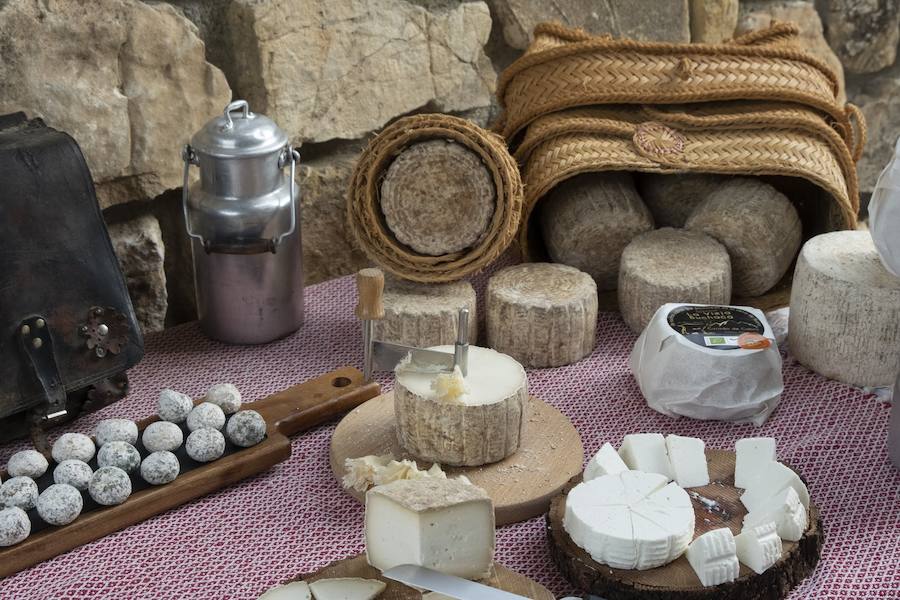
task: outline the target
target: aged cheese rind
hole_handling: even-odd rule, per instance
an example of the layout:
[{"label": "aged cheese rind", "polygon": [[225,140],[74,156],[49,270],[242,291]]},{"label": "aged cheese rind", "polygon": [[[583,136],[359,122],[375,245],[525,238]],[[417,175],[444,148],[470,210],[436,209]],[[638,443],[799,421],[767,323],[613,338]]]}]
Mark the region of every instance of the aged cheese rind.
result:
[{"label": "aged cheese rind", "polygon": [[419,253],[432,256],[439,256],[461,251],[477,245],[486,235],[495,210],[496,194],[491,173],[476,154],[458,143],[446,140],[431,140],[414,144],[404,150],[390,165],[381,186],[381,209],[388,227],[399,241]]},{"label": "aged cheese rind", "polygon": [[778,283],[787,271],[796,256],[802,240],[802,227],[798,213],[789,199],[767,183],[753,178],[732,178],[708,195],[687,220],[684,228],[703,232],[713,237],[727,248],[732,267],[732,288],[735,296],[758,296],[768,291]]},{"label": "aged cheese rind", "polygon": [[731,297],[731,265],[727,250],[719,242],[701,232],[663,228],[637,236],[623,251],[619,278],[618,301],[622,317],[631,329],[637,333],[644,329],[660,306],[668,303],[728,304]]},{"label": "aged cheese rind", "polygon": [[584,473],[583,479],[586,481],[605,475],[614,475],[629,469],[628,467],[611,444],[605,443],[593,458],[589,461]]},{"label": "aged cheese rind", "polygon": [[374,321],[376,339],[421,348],[440,345],[452,344],[457,340],[458,312],[460,308],[468,308],[468,338],[471,344],[477,340],[477,318],[476,295],[471,283],[464,281],[440,284],[429,284],[409,282],[388,276],[386,280],[383,300],[385,314],[383,319]]},{"label": "aged cheese rind", "polygon": [[560,183],[548,194],[542,204],[540,219],[544,241],[550,258],[555,262],[572,266],[594,277],[598,290],[613,290],[617,287],[619,264],[623,249],[636,235],[654,229],[653,218],[638,194],[631,174],[626,172],[583,173]]},{"label": "aged cheese rind", "polygon": [[386,584],[379,580],[354,577],[352,578],[337,578],[321,579],[309,584],[309,588],[315,600],[375,600],[386,588]]},{"label": "aged cheese rind", "polygon": [[555,367],[573,363],[590,354],[595,346],[598,303],[596,285],[589,275],[566,265],[546,263],[528,263],[508,267],[495,274],[488,283],[486,305],[487,340],[489,346],[514,358],[529,368]]},{"label": "aged cheese rind", "polygon": [[673,478],[672,469],[668,456],[665,438],[659,433],[643,433],[641,434],[629,434],[624,437],[623,442],[619,450],[619,454],[630,469],[650,473],[657,473],[667,477],[669,481]]},{"label": "aged cheese rind", "polygon": [[[469,350],[467,384],[470,394],[453,402],[446,402],[436,397],[432,384],[435,377],[398,369],[394,392],[394,407],[399,441],[403,448],[418,459],[453,466],[477,466],[501,460],[517,452],[527,418],[527,381],[524,369],[513,359],[490,349],[471,346]],[[452,346],[439,346],[432,349],[448,352],[453,352]]]},{"label": "aged cheese rind", "polygon": [[775,523],[766,524],[744,529],[739,535],[735,536],[735,541],[737,556],[740,562],[760,575],[777,562],[781,556],[783,548],[780,536],[778,536]]},{"label": "aged cheese rind", "polygon": [[738,577],[740,570],[733,533],[727,527],[709,531],[701,535],[690,544],[686,554],[689,563],[704,586],[713,586],[732,581]]},{"label": "aged cheese rind", "polygon": [[792,355],[803,365],[829,378],[859,386],[888,386],[894,384],[900,357],[900,279],[889,273],[880,261],[869,231],[838,231],[817,236],[806,243],[800,253],[793,279],[789,325],[789,344]]},{"label": "aged cheese rind", "polygon": [[776,439],[767,437],[755,437],[738,440],[735,444],[736,461],[734,482],[736,487],[746,489],[754,479],[758,477],[770,463],[776,461]]},{"label": "aged cheese rind", "polygon": [[705,453],[705,442],[701,439],[670,434],[666,438],[666,447],[673,477],[681,487],[687,488],[704,486],[709,484],[710,480]]},{"label": "aged cheese rind", "polygon": [[690,215],[706,198],[709,194],[717,189],[728,179],[724,176],[712,174],[694,173],[666,174],[644,173],[638,176],[638,189],[642,199],[652,214],[657,227],[669,227],[682,228]]}]

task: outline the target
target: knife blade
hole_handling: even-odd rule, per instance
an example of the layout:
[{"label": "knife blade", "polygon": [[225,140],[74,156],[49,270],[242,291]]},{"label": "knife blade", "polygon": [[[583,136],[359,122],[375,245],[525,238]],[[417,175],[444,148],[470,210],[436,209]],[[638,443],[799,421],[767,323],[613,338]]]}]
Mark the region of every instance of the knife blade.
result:
[{"label": "knife blade", "polygon": [[454,368],[454,354],[412,347],[378,340],[373,342],[373,352],[374,366],[375,370],[393,371],[398,364],[409,355],[410,359],[409,367],[414,370],[425,373],[433,373],[452,372]]},{"label": "knife blade", "polygon": [[401,565],[383,572],[383,576],[407,585],[440,593],[458,600],[529,600],[528,598],[457,577],[444,574],[424,567],[413,565]]}]

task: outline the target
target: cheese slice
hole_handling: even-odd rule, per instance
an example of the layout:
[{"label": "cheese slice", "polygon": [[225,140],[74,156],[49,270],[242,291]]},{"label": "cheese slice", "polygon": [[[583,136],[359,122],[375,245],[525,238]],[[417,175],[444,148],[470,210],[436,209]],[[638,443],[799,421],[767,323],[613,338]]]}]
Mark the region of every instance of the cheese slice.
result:
[{"label": "cheese slice", "polygon": [[687,550],[686,555],[688,561],[700,580],[703,586],[713,586],[732,581],[738,577],[740,567],[736,552],[736,546],[732,532],[727,528],[721,528],[706,532],[693,541]]},{"label": "cheese slice", "polygon": [[772,522],[776,524],[778,534],[783,540],[794,541],[799,541],[808,526],[808,517],[807,512],[794,488],[789,486],[779,492],[768,501],[746,515],[743,520],[744,529]]},{"label": "cheese slice", "polygon": [[765,524],[745,529],[735,538],[736,551],[739,561],[747,566],[759,575],[778,561],[782,553],[782,544],[781,539],[778,535],[775,523]]},{"label": "cheese slice", "polygon": [[449,575],[472,579],[479,579],[489,576],[493,560],[495,541],[495,526],[493,505],[488,495],[482,489],[455,479],[424,478],[409,480],[402,480],[370,489],[366,495],[365,528],[366,553],[369,564],[382,571],[401,565],[410,564],[427,567]]},{"label": "cheese slice", "polygon": [[673,475],[678,484],[683,487],[696,487],[708,485],[710,480],[705,452],[705,444],[703,440],[697,438],[674,435],[669,434],[666,438],[666,447]]},{"label": "cheese slice", "polygon": [[665,438],[660,433],[626,434],[619,450],[619,455],[630,469],[650,473],[658,473],[672,479],[672,472],[666,448]]},{"label": "cheese slice", "polygon": [[770,464],[776,460],[776,439],[767,437],[755,437],[738,440],[735,444],[736,459],[735,470],[735,486],[746,489],[752,480],[759,476]]},{"label": "cheese slice", "polygon": [[379,580],[359,578],[334,578],[318,580],[308,585],[315,600],[375,600],[386,588],[386,584]]},{"label": "cheese slice", "polygon": [[270,589],[260,596],[258,600],[312,600],[312,597],[309,586],[306,582],[298,581],[275,587]]},{"label": "cheese slice", "polygon": [[788,487],[792,487],[797,493],[804,508],[808,511],[810,499],[808,489],[796,473],[781,463],[773,462],[761,473],[749,483],[747,488],[740,498],[747,510],[751,511],[763,509],[770,499]]},{"label": "cheese slice", "polygon": [[588,481],[604,475],[613,475],[628,470],[628,467],[610,443],[605,443],[596,454],[589,462],[584,472],[584,480]]}]

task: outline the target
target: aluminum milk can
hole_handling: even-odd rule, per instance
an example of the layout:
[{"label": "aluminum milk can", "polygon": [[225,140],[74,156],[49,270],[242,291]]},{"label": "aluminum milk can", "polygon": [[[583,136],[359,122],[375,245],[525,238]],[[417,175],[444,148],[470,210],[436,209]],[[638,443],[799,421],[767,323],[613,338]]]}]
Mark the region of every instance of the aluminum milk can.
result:
[{"label": "aluminum milk can", "polygon": [[[183,152],[184,168],[183,208],[187,230],[192,242],[197,307],[201,328],[206,335],[228,343],[253,344],[268,342],[294,332],[301,326],[303,318],[303,279],[301,255],[299,202],[294,183],[295,168],[300,156],[290,145],[286,134],[271,120],[262,115],[252,113],[246,101],[240,100],[228,104],[223,115],[211,120],[193,136]],[[200,180],[189,186],[190,165],[199,166]]]}]

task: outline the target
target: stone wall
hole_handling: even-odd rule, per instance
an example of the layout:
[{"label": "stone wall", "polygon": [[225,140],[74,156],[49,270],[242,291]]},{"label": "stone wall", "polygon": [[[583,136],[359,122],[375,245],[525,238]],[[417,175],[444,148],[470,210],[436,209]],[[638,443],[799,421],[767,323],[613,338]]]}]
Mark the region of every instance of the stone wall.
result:
[{"label": "stone wall", "polygon": [[252,108],[276,120],[300,148],[305,270],[310,283],[352,272],[368,262],[349,238],[344,222],[343,195],[356,157],[374,132],[401,115],[427,111],[450,112],[486,124],[498,113],[494,93],[497,75],[527,47],[534,24],[552,19],[596,33],[647,40],[717,42],[776,21],[793,20],[801,24],[804,45],[846,78],[846,97],[861,107],[869,121],[870,142],[860,165],[862,191],[869,193],[900,132],[900,63],[897,59],[900,5],[896,0],[555,0],[167,0],[0,0],[0,113],[23,110],[73,134],[85,152],[139,316],[148,331],[194,318],[190,254],[180,209],[181,145],[234,97],[250,100]]}]

